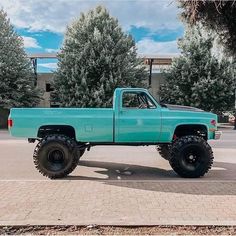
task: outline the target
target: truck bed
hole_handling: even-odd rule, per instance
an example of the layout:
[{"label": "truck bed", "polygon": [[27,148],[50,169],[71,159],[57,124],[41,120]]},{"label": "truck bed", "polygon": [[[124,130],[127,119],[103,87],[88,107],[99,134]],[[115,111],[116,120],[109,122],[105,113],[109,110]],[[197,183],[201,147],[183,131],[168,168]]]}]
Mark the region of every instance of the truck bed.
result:
[{"label": "truck bed", "polygon": [[10,131],[12,135],[18,137],[22,137],[37,138],[39,128],[43,125],[68,125],[74,127],[76,131],[76,137],[77,141],[86,142],[113,142],[113,121],[114,113],[113,109],[105,108],[41,108],[13,108],[11,110],[10,117],[13,121],[13,125]]}]

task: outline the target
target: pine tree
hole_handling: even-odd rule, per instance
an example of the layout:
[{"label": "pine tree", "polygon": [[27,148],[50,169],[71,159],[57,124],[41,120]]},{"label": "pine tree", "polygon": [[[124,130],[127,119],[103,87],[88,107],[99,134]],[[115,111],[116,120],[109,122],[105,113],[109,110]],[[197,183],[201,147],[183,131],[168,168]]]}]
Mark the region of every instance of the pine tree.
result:
[{"label": "pine tree", "polygon": [[0,107],[4,108],[19,107],[31,107],[36,105],[39,101],[39,93],[34,84],[35,79],[30,62],[28,59],[23,47],[23,39],[17,35],[6,14],[3,10],[0,10]]},{"label": "pine tree", "polygon": [[140,59],[137,59],[137,54],[134,41],[131,36],[124,33],[119,25],[117,20],[110,16],[107,10],[100,6],[95,9],[90,11],[86,14],[81,14],[80,18],[67,27],[67,31],[65,35],[64,43],[59,54],[58,69],[55,74],[54,86],[55,90],[54,93],[62,106],[93,107],[112,107],[112,98],[113,92],[116,87],[131,87],[144,86],[144,82],[147,77],[147,73],[141,63]]},{"label": "pine tree", "polygon": [[236,1],[219,0],[211,1],[203,0],[205,1],[193,0],[179,0],[181,9],[182,8],[183,12],[181,13],[182,19],[186,21],[190,24],[194,24],[201,23],[205,29],[209,30],[213,30],[218,35],[218,39],[221,45],[223,45],[225,50],[227,54],[232,56],[236,59],[236,46],[235,42],[236,36]]},{"label": "pine tree", "polygon": [[235,87],[235,64],[224,58],[219,60],[212,54],[213,39],[210,33],[201,33],[200,25],[195,27],[188,28],[182,40],[179,41],[179,47],[181,51],[181,55],[173,61],[172,65],[169,70],[165,71],[165,74],[167,78],[166,84],[161,87],[161,99],[163,102],[197,107],[208,111],[212,111],[218,113],[232,109],[235,101],[234,97]]}]

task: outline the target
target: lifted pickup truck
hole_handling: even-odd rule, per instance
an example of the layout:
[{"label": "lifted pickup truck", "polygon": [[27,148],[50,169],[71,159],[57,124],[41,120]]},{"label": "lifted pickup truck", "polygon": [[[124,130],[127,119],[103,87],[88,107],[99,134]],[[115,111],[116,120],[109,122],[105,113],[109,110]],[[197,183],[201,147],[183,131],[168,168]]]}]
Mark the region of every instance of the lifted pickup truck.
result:
[{"label": "lifted pickup truck", "polygon": [[207,142],[210,139],[219,139],[220,133],[217,129],[217,117],[214,113],[205,112],[197,108],[169,105],[161,105],[151,96],[147,90],[138,88],[117,88],[114,93],[113,104],[113,108],[34,108],[15,108],[11,109],[9,117],[8,124],[11,135],[18,137],[27,137],[30,142],[39,141],[34,151],[33,157],[36,168],[45,176],[52,178],[61,178],[71,173],[77,166],[80,158],[90,147],[98,145],[129,145],[133,146],[146,145],[157,145],[157,149],[164,158],[168,160],[171,166],[176,173],[182,177],[189,177],[194,178],[203,176],[211,168],[213,161],[213,153],[211,148]]}]

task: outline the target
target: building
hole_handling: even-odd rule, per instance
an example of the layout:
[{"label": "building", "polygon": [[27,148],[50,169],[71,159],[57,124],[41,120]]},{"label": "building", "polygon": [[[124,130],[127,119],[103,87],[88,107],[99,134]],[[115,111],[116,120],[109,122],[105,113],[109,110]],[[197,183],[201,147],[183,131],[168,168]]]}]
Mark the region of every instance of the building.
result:
[{"label": "building", "polygon": [[[173,58],[177,57],[177,54],[171,54],[167,55],[139,55],[139,57],[143,59],[143,63],[147,68],[149,75],[148,83],[150,87],[150,91],[155,98],[159,101],[159,96],[160,84],[164,83],[165,79],[161,70],[167,68],[171,65]],[[37,85],[43,92],[43,100],[40,102],[39,107],[56,107],[58,104],[53,103],[50,98],[50,94],[52,90],[51,85],[53,78],[53,73],[39,73],[37,67],[38,59],[57,59],[57,53],[38,53],[34,54],[27,54],[31,61],[34,71],[36,77]]]}]

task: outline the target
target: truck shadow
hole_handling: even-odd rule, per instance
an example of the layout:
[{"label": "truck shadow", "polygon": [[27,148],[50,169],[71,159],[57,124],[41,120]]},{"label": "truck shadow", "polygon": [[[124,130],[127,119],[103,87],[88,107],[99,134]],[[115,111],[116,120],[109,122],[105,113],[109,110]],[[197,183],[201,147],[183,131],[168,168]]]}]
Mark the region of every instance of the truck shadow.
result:
[{"label": "truck shadow", "polygon": [[88,161],[84,160],[80,162],[81,166],[97,168],[101,168],[105,170],[97,170],[93,172],[104,175],[104,178],[101,178],[89,176],[68,176],[66,180],[90,180],[103,182],[104,184],[128,188],[144,190],[150,191],[167,192],[188,194],[211,195],[236,195],[236,179],[235,175],[236,171],[236,164],[223,162],[215,162],[213,167],[205,177],[196,179],[179,178],[173,170],[167,170],[154,167],[141,166],[137,165],[125,164],[109,162]]},{"label": "truck shadow", "polygon": [[108,162],[93,161],[81,160],[77,168],[80,166],[102,169],[104,170],[96,170],[93,172],[103,175],[104,177],[102,178],[86,176],[71,176],[67,177],[67,179],[88,180],[152,180],[162,178],[170,178],[177,177],[177,175],[171,170],[167,170],[155,167],[144,166],[131,164]]}]

